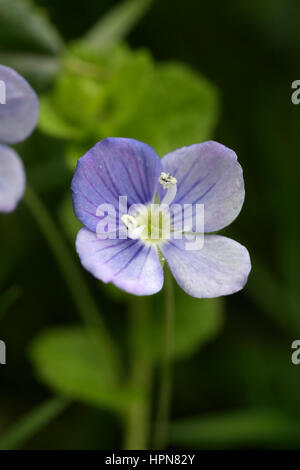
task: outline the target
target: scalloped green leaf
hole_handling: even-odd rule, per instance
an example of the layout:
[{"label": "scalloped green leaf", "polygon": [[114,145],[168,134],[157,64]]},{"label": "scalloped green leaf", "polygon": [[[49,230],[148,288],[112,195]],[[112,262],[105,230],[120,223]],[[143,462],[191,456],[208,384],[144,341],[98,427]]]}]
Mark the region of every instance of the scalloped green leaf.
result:
[{"label": "scalloped green leaf", "polygon": [[124,409],[132,398],[131,392],[120,384],[118,367],[105,344],[95,331],[87,330],[77,327],[62,327],[47,330],[38,337],[31,346],[30,353],[37,375],[48,387],[66,397],[81,401],[95,406],[119,411]]},{"label": "scalloped green leaf", "polygon": [[142,100],[134,118],[116,130],[116,135],[125,135],[129,137],[133,137],[152,145],[161,156],[177,148],[206,140],[211,136],[216,125],[219,112],[218,99],[218,94],[215,87],[211,83],[188,67],[179,63],[166,63],[156,67],[147,91]]},{"label": "scalloped green leaf", "polygon": [[[176,284],[175,289],[175,319],[173,353],[175,359],[183,359],[191,355],[208,342],[214,339],[221,330],[224,323],[223,308],[223,300],[219,298],[213,299],[196,299],[191,297],[186,294]],[[164,348],[164,332],[165,328],[164,321],[164,296],[163,293],[154,298],[155,304],[151,314],[151,321],[148,332],[138,339],[141,348],[146,349],[151,357],[157,359],[162,356]]]}]

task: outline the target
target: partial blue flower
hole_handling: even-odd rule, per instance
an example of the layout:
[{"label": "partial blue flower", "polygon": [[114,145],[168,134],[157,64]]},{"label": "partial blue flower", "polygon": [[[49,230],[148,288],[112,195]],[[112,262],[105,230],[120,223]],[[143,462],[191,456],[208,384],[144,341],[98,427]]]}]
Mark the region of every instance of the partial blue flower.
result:
[{"label": "partial blue flower", "polygon": [[22,161],[17,154],[12,148],[0,144],[0,212],[8,213],[13,211],[16,207],[23,195],[25,190],[25,173]]},{"label": "partial blue flower", "polygon": [[0,141],[12,144],[25,140],[31,134],[35,127],[38,119],[39,109],[38,99],[36,94],[25,79],[12,69],[6,66],[0,65],[0,80],[4,82],[6,91],[6,104],[0,104]]},{"label": "partial blue flower", "polygon": [[[210,233],[222,229],[233,221],[241,210],[244,199],[244,186],[242,170],[233,151],[216,142],[207,142],[182,148],[170,153],[160,160],[154,150],[147,145],[132,139],[116,138],[108,138],[98,143],[79,160],[72,182],[73,204],[75,213],[84,226],[77,235],[76,248],[83,266],[98,279],[106,283],[111,282],[123,290],[136,295],[149,295],[158,292],[163,287],[163,270],[161,266],[162,257],[166,260],[176,280],[185,292],[194,297],[215,297],[231,294],[242,289],[246,283],[251,267],[249,253],[244,246],[228,238]],[[169,183],[177,182],[177,194],[170,206],[200,203],[204,205],[204,243],[202,249],[190,251],[186,249],[186,239],[176,239],[177,221],[176,209],[172,222],[173,231],[171,237],[164,237],[164,232],[160,230],[160,236],[154,240],[144,235],[142,222],[133,232],[138,235],[130,238],[100,239],[96,232],[103,215],[97,211],[100,204],[112,204],[121,220],[128,221],[124,217],[128,208],[118,206],[119,196],[128,196],[128,206],[135,204],[142,204],[148,207],[157,199],[163,201]],[[195,231],[196,226],[195,215],[191,213],[188,222],[191,231]]]},{"label": "partial blue flower", "polygon": [[[23,165],[19,157],[15,151],[3,144],[7,143],[11,144],[19,142],[25,139],[30,135],[37,123],[39,111],[39,105],[37,96],[26,80],[13,70],[0,64],[1,99],[0,106],[0,212],[9,212],[13,211],[24,194],[25,186],[25,173]],[[5,103],[1,102],[5,97]]]}]

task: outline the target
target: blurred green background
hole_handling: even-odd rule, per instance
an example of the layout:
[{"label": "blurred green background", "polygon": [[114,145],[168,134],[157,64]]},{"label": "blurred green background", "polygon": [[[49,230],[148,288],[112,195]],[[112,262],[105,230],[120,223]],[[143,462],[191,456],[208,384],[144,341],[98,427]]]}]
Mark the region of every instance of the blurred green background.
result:
[{"label": "blurred green background", "polygon": [[[291,82],[299,78],[300,36],[300,3],[296,0],[232,0],[228,2],[208,2],[192,0],[129,1],[124,4],[111,0],[37,0],[33,2],[18,0],[0,0],[0,63],[10,65],[24,75],[38,92],[41,102],[40,125],[31,138],[17,147],[26,167],[29,191],[15,213],[1,216],[0,307],[0,338],[7,343],[7,366],[0,366],[0,448],[53,449],[105,449],[129,447],[130,432],[136,432],[142,421],[151,433],[157,394],[158,366],[162,348],[161,294],[145,299],[136,299],[97,281],[82,269],[74,249],[74,241],[79,225],[73,215],[69,188],[76,160],[97,141],[108,136],[134,137],[153,145],[161,156],[172,149],[212,138],[235,150],[244,169],[246,199],[242,212],[234,224],[223,232],[248,247],[254,265],[247,286],[239,294],[216,300],[195,300],[176,289],[176,342],[174,356],[173,400],[168,448],[221,449],[265,449],[300,448],[300,367],[291,363],[292,341],[300,337],[300,295],[299,150],[300,108],[291,103]],[[139,357],[146,376],[136,376],[132,363],[133,357]],[[139,424],[135,426],[130,421],[137,410]]]}]

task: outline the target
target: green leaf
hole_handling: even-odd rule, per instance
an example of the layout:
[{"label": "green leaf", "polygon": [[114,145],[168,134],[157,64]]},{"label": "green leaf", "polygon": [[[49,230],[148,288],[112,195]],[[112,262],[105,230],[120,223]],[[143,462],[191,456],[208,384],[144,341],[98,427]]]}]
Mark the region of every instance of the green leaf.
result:
[{"label": "green leaf", "polygon": [[38,125],[41,130],[50,136],[59,138],[68,139],[79,140],[84,136],[84,131],[80,131],[77,126],[73,125],[66,119],[64,119],[63,115],[58,110],[53,101],[51,96],[43,96],[40,100],[40,116]]},{"label": "green leaf", "polygon": [[[223,325],[223,303],[222,299],[196,299],[189,296],[176,286],[175,289],[175,329],[174,352],[174,358],[181,359],[188,357],[209,341],[211,341],[220,331]],[[144,342],[144,348],[147,348],[152,357],[157,358],[161,357],[163,351],[164,337],[164,303],[163,294],[156,297],[156,303],[152,313],[150,329],[147,333],[145,337],[139,340]]]},{"label": "green leaf", "polygon": [[177,148],[206,140],[211,136],[217,121],[218,113],[218,98],[216,90],[206,79],[182,64],[176,63],[170,63],[158,66],[154,73],[146,95],[141,102],[134,119],[116,130],[116,134],[134,137],[153,146],[158,153],[162,155]]},{"label": "green leaf", "polygon": [[94,26],[84,38],[82,42],[88,46],[100,50],[106,50],[117,43],[125,37],[146,12],[154,0],[127,0],[117,6],[113,9],[97,23]]},{"label": "green leaf", "polygon": [[47,330],[36,339],[31,348],[31,355],[38,377],[53,390],[69,398],[79,400],[92,405],[119,411],[126,407],[131,397],[130,393],[126,388],[122,388],[119,381],[119,371],[113,358],[101,338],[97,335],[96,331],[86,330],[74,327],[64,327]]},{"label": "green leaf", "polygon": [[33,51],[54,54],[61,52],[63,44],[61,39],[57,31],[47,19],[30,1],[22,0],[14,0],[13,5],[11,0],[0,0],[0,38],[1,50]]},{"label": "green leaf", "polygon": [[254,445],[264,446],[265,445],[284,445],[284,443],[298,443],[300,436],[300,425],[296,420],[282,414],[275,410],[250,410],[239,410],[211,416],[195,417],[188,419],[183,419],[171,424],[171,429],[169,442],[174,445],[178,445],[189,448],[230,448]]},{"label": "green leaf", "polygon": [[72,72],[66,71],[58,79],[54,93],[53,100],[53,104],[55,108],[60,110],[64,118],[69,121],[72,125],[77,126],[78,134],[84,135],[89,130],[94,128],[98,121],[101,112],[103,108],[107,92],[105,87],[101,82],[98,77],[92,77],[79,75]]},{"label": "green leaf", "polygon": [[150,55],[147,51],[141,50],[134,53],[128,51],[124,48],[119,52],[120,56],[120,63],[116,66],[113,74],[107,85],[107,97],[105,106],[108,111],[104,117],[99,122],[99,129],[102,135],[108,135],[112,136],[121,132],[119,135],[124,135],[121,130],[129,122],[136,117],[140,110],[141,103],[143,103],[148,91],[152,84],[152,78],[154,65]]},{"label": "green leaf", "polygon": [[176,63],[165,64],[156,66],[148,52],[144,50],[133,52],[124,46],[119,46],[113,49],[110,54],[96,55],[76,44],[64,60],[64,71],[57,82],[53,91],[47,98],[45,105],[42,101],[40,127],[49,134],[75,140],[90,147],[100,140],[108,136],[123,136],[135,138],[153,146],[158,153],[162,155],[176,148],[206,140],[211,137],[218,115],[218,96],[214,87],[203,77],[184,65]]},{"label": "green leaf", "polygon": [[[97,141],[109,135],[113,135],[122,124],[127,122],[136,114],[137,110],[150,83],[153,65],[149,54],[144,51],[133,53],[124,46],[115,48],[108,56],[100,56],[84,50],[81,46],[75,45],[63,61],[64,66],[63,72],[56,81],[54,91],[41,98],[40,128],[46,133],[55,137],[91,143],[87,149]],[[79,153],[73,165],[80,155]]]},{"label": "green leaf", "polygon": [[175,343],[175,355],[180,358],[185,357],[195,352],[197,349],[213,339],[221,330],[223,326],[223,299],[196,299],[189,296],[178,289],[178,293],[175,300],[175,332],[176,336]]}]

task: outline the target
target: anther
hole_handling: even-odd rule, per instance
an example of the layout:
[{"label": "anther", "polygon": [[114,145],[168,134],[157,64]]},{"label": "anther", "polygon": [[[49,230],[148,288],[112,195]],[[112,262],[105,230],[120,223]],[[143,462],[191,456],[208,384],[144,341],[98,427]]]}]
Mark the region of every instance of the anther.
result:
[{"label": "anther", "polygon": [[164,172],[162,172],[160,176],[158,182],[162,185],[164,189],[167,189],[177,184],[177,179],[169,174]]},{"label": "anther", "polygon": [[140,238],[145,228],[145,225],[139,225],[138,227],[138,222],[136,218],[130,215],[126,214],[124,214],[121,218],[122,221],[126,227],[128,231],[128,237],[132,239],[136,239]]},{"label": "anther", "polygon": [[122,221],[128,230],[133,230],[137,227],[137,223],[136,219],[132,216],[127,214],[124,214],[121,218]]}]

